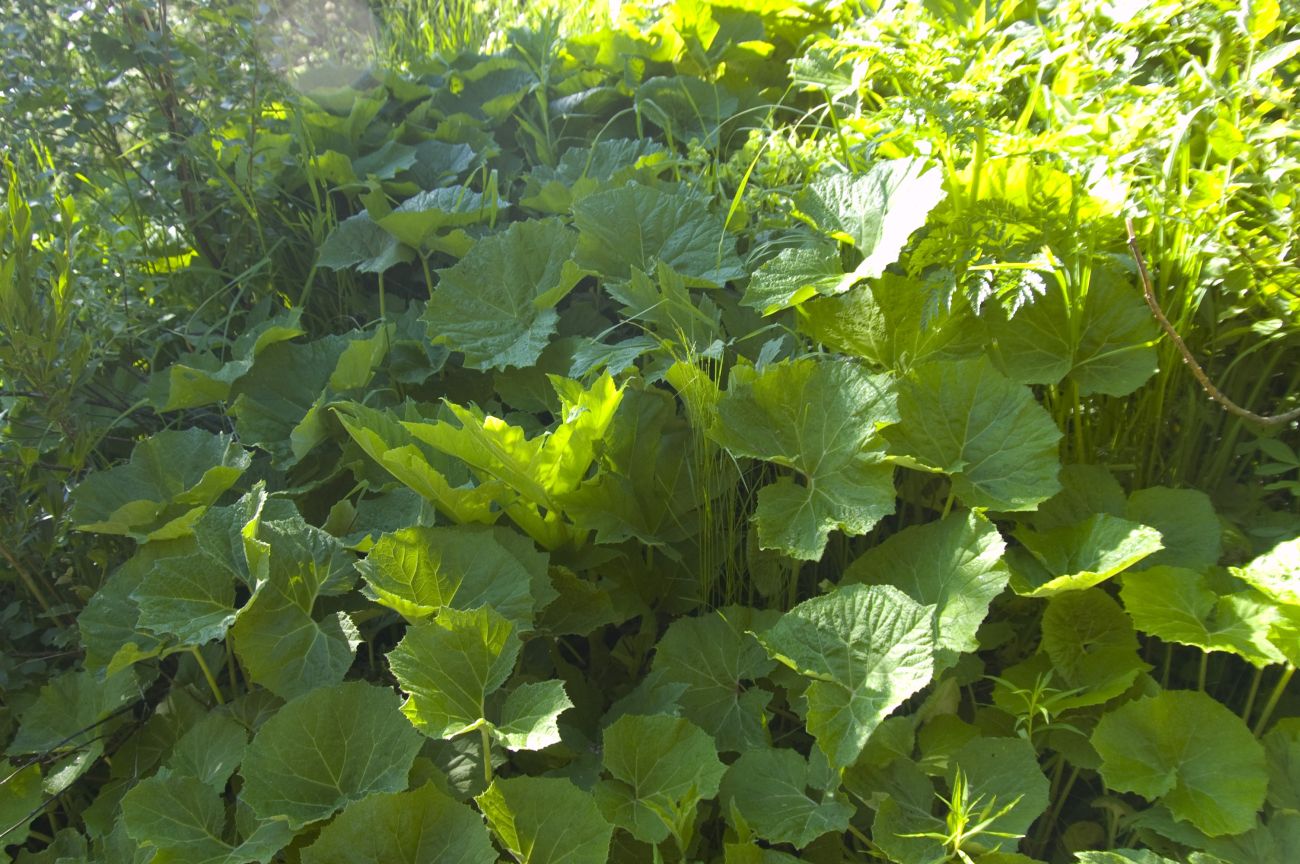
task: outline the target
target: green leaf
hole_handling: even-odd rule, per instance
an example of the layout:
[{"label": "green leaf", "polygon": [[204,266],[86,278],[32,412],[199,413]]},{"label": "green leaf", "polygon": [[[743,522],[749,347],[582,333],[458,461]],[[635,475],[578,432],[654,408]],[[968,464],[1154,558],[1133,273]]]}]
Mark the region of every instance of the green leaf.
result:
[{"label": "green leaf", "polygon": [[673,835],[684,836],[679,826],[693,824],[697,802],[715,796],[726,767],[718,758],[714,740],[703,730],[686,719],[666,716],[623,715],[604,730],[601,761],[615,781],[604,781],[597,788],[597,801],[608,818],[643,842],[658,843]]},{"label": "green leaf", "polygon": [[407,785],[407,776],[422,739],[399,714],[398,698],[389,689],[360,682],[349,682],[313,691],[290,702],[264,722],[249,747],[240,772],[243,782],[241,798],[261,820],[284,817],[295,830],[329,817],[344,806],[375,792],[402,791]]},{"label": "green leaf", "polygon": [[1124,518],[1153,527],[1161,533],[1164,547],[1142,562],[1142,568],[1164,565],[1200,570],[1216,564],[1221,554],[1223,528],[1209,496],[1199,490],[1153,487],[1135,491],[1129,498]]},{"label": "green leaf", "polygon": [[1093,515],[1082,522],[1044,532],[1037,532],[1022,528],[1014,533],[1027,552],[1008,557],[1012,567],[1011,587],[1023,596],[1041,597],[1092,587],[1124,571],[1162,548],[1161,534],[1155,529],[1102,513]]},{"label": "green leaf", "polygon": [[761,548],[777,548],[798,559],[819,560],[832,530],[839,529],[851,536],[866,533],[883,517],[894,511],[893,467],[882,461],[877,430],[897,420],[890,377],[869,374],[853,361],[809,358],[772,364],[758,373],[747,367],[736,367],[708,435],[734,455],[766,460],[794,470],[801,483],[786,475],[761,489],[755,519]]},{"label": "green leaf", "polygon": [[807,726],[834,767],[852,765],[872,732],[888,714],[929,682],[933,669],[935,607],[919,605],[895,587],[850,585],[802,603],[783,615],[776,625],[755,635],[771,656],[811,680],[805,693]]},{"label": "green leaf", "polygon": [[504,200],[487,201],[482,194],[461,186],[440,188],[420,193],[406,200],[395,209],[375,220],[382,229],[414,249],[427,252],[437,248],[439,235],[449,230],[487,221],[495,216],[498,211],[508,206]]},{"label": "green leaf", "polygon": [[653,672],[667,681],[687,684],[687,689],[677,698],[684,716],[714,736],[721,751],[742,751],[761,748],[769,744],[765,709],[774,694],[751,682],[766,675],[776,666],[750,631],[766,629],[774,624],[778,613],[730,605],[710,615],[674,620],[656,646]]},{"label": "green leaf", "polygon": [[626,388],[619,408],[604,437],[600,463],[602,471],[559,499],[560,505],[581,531],[595,531],[596,543],[619,543],[632,538],[663,550],[670,555],[676,554],[676,544],[696,534],[701,495],[695,485],[692,470],[695,444],[693,428],[677,413],[677,403],[671,394],[659,389]]},{"label": "green leaf", "polygon": [[521,864],[607,864],[613,828],[601,814],[592,796],[563,778],[517,777],[496,780],[476,799],[493,832],[510,855]]},{"label": "green leaf", "polygon": [[138,627],[158,635],[171,637],[183,644],[199,645],[223,638],[236,617],[235,603],[235,574],[220,562],[205,554],[195,554],[164,558],[156,562],[131,596],[139,608]]},{"label": "green leaf", "polygon": [[531,630],[534,614],[548,596],[535,596],[543,590],[549,591],[547,555],[538,552],[529,540],[508,529],[471,526],[408,528],[381,536],[358,567],[380,603],[395,610],[412,622],[435,615],[444,606],[468,611],[487,604],[522,631]]},{"label": "green leaf", "polygon": [[72,519],[80,530],[125,535],[144,541],[175,538],[189,534],[193,524],[209,505],[236,482],[252,461],[247,452],[227,435],[216,435],[194,428],[183,431],[163,430],[135,445],[129,463],[91,474],[72,491]]},{"label": "green leaf", "polygon": [[280,342],[267,348],[254,363],[252,370],[232,386],[230,397],[234,400],[228,412],[236,418],[236,427],[243,441],[257,445],[271,454],[275,463],[283,467],[294,465],[302,457],[301,446],[295,449],[293,435],[299,425],[314,409],[349,342],[345,337],[336,335],[307,343]]},{"label": "green leaf", "polygon": [[465,366],[477,369],[533,366],[555,331],[558,317],[555,307],[584,275],[572,260],[577,244],[577,235],[555,219],[515,222],[504,231],[481,240],[453,267],[439,271],[439,283],[429,300],[424,316],[433,341],[463,353]]},{"label": "green leaf", "polygon": [[911,526],[891,536],[849,565],[841,579],[841,584],[890,584],[904,591],[917,603],[935,606],[936,673],[954,664],[960,654],[978,649],[976,632],[987,615],[990,603],[1005,588],[1010,575],[1001,558],[1005,545],[997,529],[982,515],[971,512],[950,515],[937,522]]},{"label": "green leaf", "polygon": [[892,452],[904,457],[903,464],[949,474],[956,496],[968,506],[1010,511],[1030,510],[1059,490],[1057,446],[1061,433],[1027,387],[1013,383],[997,372],[985,357],[970,360],[928,363],[914,368],[899,384],[898,407],[901,422],[885,432]]},{"label": "green leaf", "polygon": [[[956,770],[960,770],[966,777],[968,801],[978,801],[981,809],[986,805],[992,805],[992,812],[997,813],[1005,807],[1011,807],[1008,811],[994,819],[987,827],[987,831],[1021,835],[1026,834],[1034,821],[1046,811],[1049,803],[1049,781],[1040,768],[1037,754],[1029,741],[1022,738],[1002,738],[979,736],[967,742],[953,753],[948,779],[951,788]],[[1015,840],[1003,839],[1002,846],[1015,847]]]},{"label": "green leaf", "polygon": [[482,818],[468,806],[453,799],[429,783],[416,790],[392,793],[376,793],[351,804],[321,831],[316,840],[301,853],[303,864],[449,864],[495,864],[497,857]]},{"label": "green leaf", "polygon": [[1290,606],[1300,606],[1300,537],[1277,544],[1273,549],[1257,557],[1244,566],[1230,568],[1231,572],[1275,601]]},{"label": "green leaf", "polygon": [[726,233],[722,218],[710,212],[707,197],[690,191],[669,191],[630,183],[624,186],[589,195],[573,204],[574,223],[580,233],[576,260],[583,269],[602,274],[606,279],[629,279],[634,268],[650,274],[660,261],[686,278],[690,286],[717,287],[729,280],[741,278],[744,272],[735,253],[735,237]]},{"label": "green leaf", "polygon": [[463,461],[474,471],[482,484],[497,483],[492,493],[514,522],[546,549],[555,549],[571,541],[571,531],[563,520],[556,499],[578,487],[597,457],[597,446],[605,434],[622,399],[623,388],[617,387],[608,371],[585,390],[579,382],[550,375],[550,379],[560,398],[560,423],[547,432],[528,438],[525,430],[471,408],[444,403],[459,425],[444,421],[433,423],[404,422],[403,426],[418,440]]},{"label": "green leaf", "polygon": [[39,817],[39,810],[46,797],[42,784],[41,765],[36,761],[17,769],[9,760],[0,758],[0,776],[5,782],[0,785],[0,824],[7,833],[0,840],[0,856],[4,856],[4,847],[12,845],[20,845],[26,842],[32,821]]},{"label": "green leaf", "polygon": [[809,795],[809,788],[818,786],[812,779],[807,759],[791,749],[765,749],[745,752],[729,768],[721,786],[721,797],[724,807],[733,804],[757,836],[774,843],[789,843],[800,849],[827,832],[843,833],[855,809],[846,801],[836,799],[827,794]]},{"label": "green leaf", "polygon": [[1168,642],[1195,646],[1205,651],[1223,651],[1236,654],[1258,667],[1284,660],[1268,639],[1270,628],[1276,618],[1276,609],[1252,591],[1239,591],[1230,593],[1213,590],[1204,573],[1177,567],[1158,566],[1124,576],[1121,596],[1126,610],[1138,629]]},{"label": "green leaf", "polygon": [[924,225],[929,212],[944,198],[943,173],[939,168],[926,166],[926,160],[916,158],[881,161],[860,177],[842,172],[814,182],[796,199],[798,209],[829,236],[850,244],[863,255],[863,260],[838,290],[845,291],[857,280],[880,277],[887,266],[896,262],[910,235]]},{"label": "green leaf", "polygon": [[1288,811],[1294,814],[1300,813],[1300,718],[1291,717],[1279,720],[1262,739],[1266,754],[1266,763],[1269,776],[1267,799],[1270,805],[1280,811]]},{"label": "green leaf", "polygon": [[989,325],[997,346],[996,355],[1006,376],[1023,384],[1056,384],[1069,375],[1081,395],[1102,394],[1121,397],[1133,392],[1156,372],[1157,358],[1154,343],[1158,330],[1140,295],[1128,281],[1104,270],[1094,270],[1083,297],[1067,297],[1063,291],[1050,290],[1010,318],[994,319]]},{"label": "green leaf", "polygon": [[1065,689],[1077,688],[1079,692],[1063,705],[1076,707],[1103,703],[1125,692],[1142,672],[1151,668],[1138,657],[1139,646],[1132,622],[1115,601],[1100,589],[1062,593],[1051,598],[1043,615],[1041,649],[1049,658]]},{"label": "green leaf", "polygon": [[83,748],[100,738],[105,732],[98,724],[123,707],[141,698],[140,685],[134,672],[127,668],[102,680],[86,670],[70,670],[53,677],[41,687],[36,699],[28,703],[19,716],[19,728],[6,749],[9,754],[44,754],[48,751],[62,753]]},{"label": "green leaf", "polygon": [[152,860],[205,864],[242,864],[253,861],[265,863],[292,839],[293,831],[286,821],[278,819],[265,822],[238,848],[225,842],[226,806],[218,791],[194,777],[158,775],[140,781],[122,799],[122,814],[127,833],[137,843],[158,848],[158,853]]},{"label": "green leaf", "polygon": [[375,222],[367,212],[361,212],[337,224],[322,243],[318,252],[317,265],[334,270],[352,269],[364,273],[383,273],[394,266],[411,261],[414,257],[413,249],[399,242],[398,238]]},{"label": "green leaf", "polygon": [[521,684],[509,693],[501,712],[501,718],[492,730],[494,737],[511,750],[539,750],[561,741],[556,718],[560,713],[575,706],[566,694],[563,682],[557,680]]},{"label": "green leaf", "polygon": [[1176,862],[1147,850],[1118,849],[1107,851],[1085,851],[1075,852],[1079,864],[1178,864]]},{"label": "green leaf", "polygon": [[248,744],[248,735],[243,725],[228,714],[212,713],[205,716],[192,726],[177,742],[167,760],[167,768],[175,776],[195,778],[218,792],[224,791],[227,782],[242,761]]},{"label": "green leaf", "polygon": [[603,188],[621,185],[632,179],[649,180],[667,168],[668,152],[660,143],[649,137],[634,139],[603,139],[588,147],[571,147],[565,151],[554,168],[544,165],[535,166],[524,178],[525,192],[520,201],[523,206],[551,213],[568,214],[573,202]]},{"label": "green leaf", "polygon": [[184,540],[153,542],[140,547],[135,554],[114,571],[86,604],[77,619],[82,645],[85,650],[84,664],[87,669],[107,671],[110,675],[140,660],[155,656],[163,650],[163,641],[154,635],[139,631],[135,626],[139,613],[138,605],[131,595],[139,586],[157,560],[194,547],[188,538]]},{"label": "green leaf", "polygon": [[476,486],[469,483],[468,471],[462,463],[420,443],[402,424],[392,412],[381,412],[356,403],[333,405],[332,409],[347,432],[366,454],[409,488],[434,504],[443,513],[458,523],[490,523],[498,517],[493,510],[494,487],[485,485]]},{"label": "green leaf", "polygon": [[864,358],[873,364],[904,373],[913,366],[929,361],[959,360],[982,354],[986,339],[981,327],[964,305],[937,313],[928,308],[929,291],[923,283],[887,272],[880,277],[838,296],[819,297],[803,303],[797,325],[800,330],[833,350]]},{"label": "green leaf", "polygon": [[387,655],[394,675],[408,697],[401,710],[418,730],[435,739],[450,738],[477,728],[487,722],[485,704],[486,696],[498,689],[510,675],[521,644],[512,624],[488,606],[480,606],[471,612],[444,607],[434,620],[411,625],[397,647]]},{"label": "green leaf", "polygon": [[682,346],[681,350],[703,354],[708,352],[722,336],[721,312],[707,295],[695,301],[687,287],[687,280],[661,260],[650,275],[634,267],[629,280],[605,285],[605,291],[622,305],[620,312],[623,318],[640,323],[648,333],[658,337],[656,348],[662,343]]},{"label": "green leaf", "polygon": [[783,249],[776,257],[763,263],[753,274],[741,302],[768,315],[799,304],[815,296],[841,294],[851,286],[842,285],[844,274],[838,249],[834,244],[819,242],[814,245]]},{"label": "green leaf", "polygon": [[1092,743],[1102,757],[1101,775],[1110,788],[1163,802],[1178,821],[1187,821],[1211,837],[1249,831],[1264,800],[1267,787],[1263,748],[1238,716],[1211,697],[1197,691],[1169,691],[1128,703],[1102,717],[1092,736]]},{"label": "green leaf", "polygon": [[1091,516],[1100,513],[1123,518],[1127,501],[1124,490],[1111,472],[1105,466],[1084,464],[1070,464],[1062,466],[1059,479],[1062,485],[1061,491],[1040,505],[1037,510],[1027,518],[1037,531],[1044,532],[1082,522]]},{"label": "green leaf", "polygon": [[355,575],[337,540],[298,519],[284,523],[262,523],[262,538],[269,543],[269,576],[258,588],[253,597],[240,611],[231,630],[233,646],[249,678],[286,699],[341,681],[353,662],[354,653],[362,638],[346,612],[336,611],[317,618],[315,612],[319,597],[346,591]]}]

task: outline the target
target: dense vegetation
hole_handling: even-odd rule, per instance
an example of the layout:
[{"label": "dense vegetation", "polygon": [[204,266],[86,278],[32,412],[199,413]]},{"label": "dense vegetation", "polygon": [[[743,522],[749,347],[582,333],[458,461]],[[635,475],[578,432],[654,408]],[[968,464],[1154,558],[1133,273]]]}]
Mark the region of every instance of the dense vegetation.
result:
[{"label": "dense vegetation", "polygon": [[0,695],[0,859],[28,863],[549,862],[1286,864],[1300,847],[1300,698],[1289,685],[1300,657],[1300,285],[1296,246],[1298,9],[1290,0],[731,1],[513,6],[473,0],[206,2],[199,0],[6,0],[0,84]]}]

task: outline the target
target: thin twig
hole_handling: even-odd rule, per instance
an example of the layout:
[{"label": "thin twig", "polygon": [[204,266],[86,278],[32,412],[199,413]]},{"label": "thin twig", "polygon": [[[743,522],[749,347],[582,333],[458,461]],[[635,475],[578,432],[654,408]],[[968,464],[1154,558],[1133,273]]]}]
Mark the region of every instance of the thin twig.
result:
[{"label": "thin twig", "polygon": [[1241,407],[1226,396],[1216,387],[1193,356],[1184,341],[1172,326],[1158,303],[1144,259],[1138,246],[1132,218],[1127,218],[1126,225],[1128,234],[1127,241],[1138,268],[1146,302],[1163,331],[1170,337],[1184,362],[1209,396],[1231,413],[1265,426],[1275,426],[1300,418],[1300,408],[1280,414],[1264,416]]}]

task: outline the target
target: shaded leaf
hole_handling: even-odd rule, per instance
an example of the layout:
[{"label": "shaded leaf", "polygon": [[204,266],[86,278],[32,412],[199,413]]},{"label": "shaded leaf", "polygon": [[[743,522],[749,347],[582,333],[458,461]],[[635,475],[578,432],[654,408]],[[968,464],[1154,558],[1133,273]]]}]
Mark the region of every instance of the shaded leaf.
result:
[{"label": "shaded leaf", "polygon": [[1169,691],[1131,702],[1102,716],[1092,736],[1092,744],[1102,756],[1101,775],[1109,787],[1163,802],[1178,821],[1188,821],[1211,837],[1249,831],[1265,798],[1267,783],[1263,748],[1238,716],[1211,697],[1198,691]]},{"label": "shaded leaf", "polygon": [[262,724],[249,747],[240,772],[243,779],[241,798],[261,820],[284,816],[294,829],[328,818],[349,803],[376,792],[394,792],[406,788],[407,775],[422,739],[399,714],[398,698],[389,689],[360,682],[349,682],[315,690],[288,703]]}]

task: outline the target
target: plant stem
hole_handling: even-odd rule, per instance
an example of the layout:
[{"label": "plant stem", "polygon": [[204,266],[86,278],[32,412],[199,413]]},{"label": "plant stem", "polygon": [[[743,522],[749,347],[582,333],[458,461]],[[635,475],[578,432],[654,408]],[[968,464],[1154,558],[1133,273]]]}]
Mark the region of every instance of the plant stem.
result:
[{"label": "plant stem", "polygon": [[218,704],[224,704],[224,700],[214,676],[201,654],[200,649],[196,646],[191,646],[190,651],[197,662]]},{"label": "plant stem", "polygon": [[1259,689],[1262,679],[1265,666],[1256,668],[1244,707],[1241,714],[1242,720],[1248,724]]},{"label": "plant stem", "polygon": [[1203,651],[1200,658],[1198,670],[1198,691],[1205,692],[1208,664],[1209,653]]},{"label": "plant stem", "polygon": [[1254,733],[1257,738],[1265,727],[1291,678],[1296,671],[1296,667],[1292,663],[1287,663],[1270,696],[1263,709],[1254,729]]},{"label": "plant stem", "polygon": [[493,781],[493,772],[490,753],[490,735],[486,724],[479,726],[481,739],[482,753],[484,764],[484,774],[486,782],[490,786]]}]

